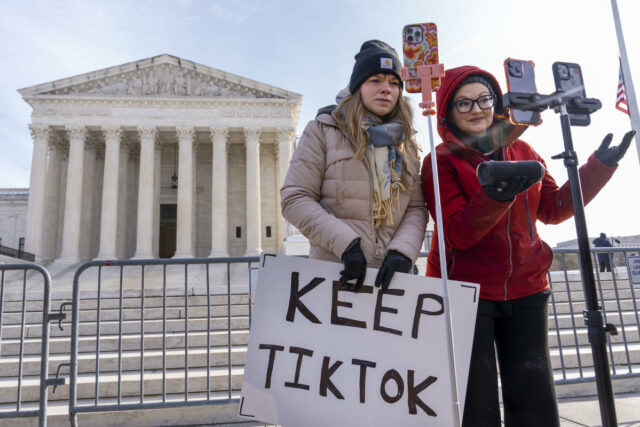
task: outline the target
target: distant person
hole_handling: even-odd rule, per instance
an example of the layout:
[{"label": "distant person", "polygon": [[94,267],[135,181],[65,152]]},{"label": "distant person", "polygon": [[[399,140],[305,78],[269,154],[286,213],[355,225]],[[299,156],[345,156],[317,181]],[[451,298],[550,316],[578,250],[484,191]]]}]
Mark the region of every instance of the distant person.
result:
[{"label": "distant person", "polygon": [[340,93],[337,107],[322,108],[316,118],[308,123],[294,153],[281,190],[281,205],[284,218],[310,240],[309,258],[342,263],[341,283],[356,292],[363,286],[367,267],[379,268],[374,284],[386,290],[395,272],[409,273],[419,255],[427,222],[427,214],[420,183],[418,145],[413,136],[411,108],[408,99],[403,97],[399,58],[393,48],[380,40],[371,40],[363,43],[356,55],[347,93]]},{"label": "distant person", "polygon": [[[599,264],[599,272],[611,272],[610,253],[602,252],[597,253],[597,257]],[[611,242],[607,237],[605,233],[600,233],[600,237],[593,240],[594,247],[611,247],[613,246]]]},{"label": "distant person", "polygon": [[[449,279],[480,283],[480,292],[462,426],[501,426],[501,418],[496,357],[499,367],[505,426],[560,426],[548,345],[548,301],[550,290],[547,274],[553,258],[552,250],[537,234],[536,221],[555,225],[573,216],[571,190],[568,182],[559,187],[547,170],[541,180],[522,175],[507,176],[493,184],[480,185],[475,170],[483,162],[532,160],[544,163],[533,147],[518,138],[527,127],[511,125],[506,119],[498,81],[489,73],[472,65],[447,69],[437,96],[437,126],[443,142],[436,147],[443,228],[433,232],[444,236],[446,254],[439,253],[437,235],[432,239],[427,266],[427,276],[440,277],[440,257],[445,257]],[[608,135],[596,151],[579,170],[585,204],[589,203],[609,180],[630,145],[634,132],[625,135],[620,146],[610,146],[612,135]],[[435,217],[435,202],[430,155],[425,158],[422,169],[423,192],[430,213]]]}]

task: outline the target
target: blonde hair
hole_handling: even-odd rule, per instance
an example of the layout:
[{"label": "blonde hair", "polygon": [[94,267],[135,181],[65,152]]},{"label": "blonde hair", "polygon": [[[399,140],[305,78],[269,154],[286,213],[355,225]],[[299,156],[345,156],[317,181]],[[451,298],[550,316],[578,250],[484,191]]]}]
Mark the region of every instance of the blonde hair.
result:
[{"label": "blonde hair", "polygon": [[412,126],[413,112],[408,99],[400,95],[393,110],[386,116],[380,117],[368,111],[361,98],[360,88],[355,93],[345,96],[338,105],[334,113],[335,118],[341,131],[354,146],[355,159],[361,159],[364,153],[368,139],[363,122],[365,116],[377,123],[397,122],[403,124],[405,140],[397,146],[403,157],[402,178],[403,185],[407,186],[406,167],[407,162],[419,164],[418,145],[413,134],[414,132]]}]

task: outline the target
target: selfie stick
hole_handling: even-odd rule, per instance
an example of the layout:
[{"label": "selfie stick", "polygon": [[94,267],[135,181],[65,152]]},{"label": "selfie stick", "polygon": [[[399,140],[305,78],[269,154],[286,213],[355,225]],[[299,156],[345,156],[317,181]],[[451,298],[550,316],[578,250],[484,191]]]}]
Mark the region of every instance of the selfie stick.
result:
[{"label": "selfie stick", "polygon": [[[454,346],[452,331],[452,318],[450,308],[447,281],[446,254],[445,250],[442,214],[435,146],[433,136],[431,116],[435,114],[435,103],[432,99],[432,78],[440,78],[445,75],[444,64],[431,64],[414,67],[421,81],[422,95],[422,101],[419,105],[423,110],[423,115],[427,116],[434,190],[436,217],[438,244],[440,255],[440,266],[442,282],[444,308],[446,315],[446,330],[447,334],[449,359],[451,364],[450,374],[453,421],[453,427],[459,427],[461,423],[460,405],[458,396]],[[404,66],[401,70],[402,80],[409,80],[410,72],[414,70]]]},{"label": "selfie stick", "polygon": [[523,110],[541,111],[549,107],[560,113],[561,122],[565,151],[551,158],[556,159],[563,159],[568,172],[578,241],[580,268],[583,279],[583,284],[587,309],[583,314],[588,333],[588,340],[591,345],[602,423],[603,427],[615,427],[617,423],[611,379],[606,347],[607,333],[617,335],[616,327],[611,324],[604,324],[603,316],[598,303],[587,229],[579,174],[577,166],[578,160],[573,146],[569,113],[582,114],[591,114],[601,107],[600,101],[592,98],[572,97],[567,97],[565,92],[559,91],[549,95],[514,93],[508,93],[504,95],[505,106]]}]

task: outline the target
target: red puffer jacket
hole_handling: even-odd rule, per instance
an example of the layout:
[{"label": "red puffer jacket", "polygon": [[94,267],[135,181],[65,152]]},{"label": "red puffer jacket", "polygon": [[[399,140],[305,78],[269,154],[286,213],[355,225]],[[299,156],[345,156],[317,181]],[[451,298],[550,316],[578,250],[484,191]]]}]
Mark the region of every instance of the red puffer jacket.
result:
[{"label": "red puffer jacket", "polygon": [[[483,153],[463,144],[452,132],[446,121],[447,108],[457,86],[471,74],[480,74],[492,81],[499,91],[499,85],[492,75],[476,67],[465,66],[447,70],[437,97],[438,131],[443,141],[436,148],[448,274],[451,279],[481,284],[480,297],[491,300],[510,300],[534,294],[549,288],[546,274],[552,262],[552,250],[538,235],[535,225],[537,219],[547,224],[557,224],[571,217],[573,213],[570,185],[567,181],[560,189],[547,171],[542,181],[517,196],[513,202],[501,202],[489,198],[477,181],[476,168],[481,162],[489,160]],[[579,171],[585,204],[591,201],[612,175],[616,168],[607,166],[592,155]],[[536,160],[545,163],[531,146],[516,137],[523,132],[524,127],[506,128],[502,119],[495,117],[491,130],[501,128],[510,129],[510,134],[503,137],[502,160]],[[421,174],[424,197],[432,217],[436,217],[430,154],[424,160]],[[440,277],[440,255],[435,230],[428,259],[427,276]],[[502,111],[501,93],[499,93],[495,111]],[[530,223],[527,218],[527,207],[529,211]]]}]

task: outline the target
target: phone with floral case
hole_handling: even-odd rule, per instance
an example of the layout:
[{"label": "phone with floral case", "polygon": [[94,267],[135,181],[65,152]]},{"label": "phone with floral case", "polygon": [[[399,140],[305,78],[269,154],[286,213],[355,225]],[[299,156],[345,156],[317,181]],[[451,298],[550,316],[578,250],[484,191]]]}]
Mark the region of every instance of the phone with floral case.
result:
[{"label": "phone with floral case", "polygon": [[[437,27],[435,23],[407,24],[403,29],[403,48],[404,64],[408,69],[409,79],[405,81],[405,87],[408,92],[413,93],[422,93],[422,88],[421,81],[417,74],[416,66],[439,63],[438,52]],[[432,78],[432,90],[439,88],[440,82],[440,78]]]}]

